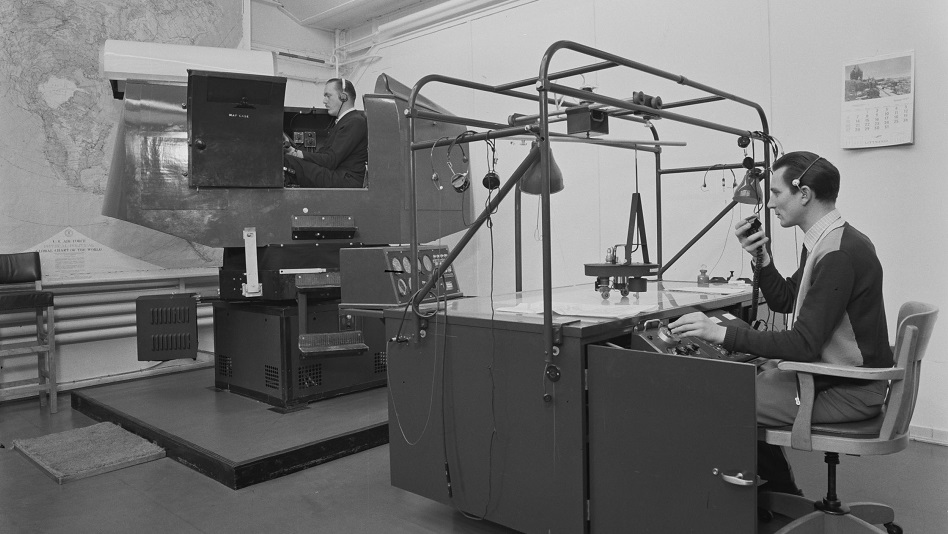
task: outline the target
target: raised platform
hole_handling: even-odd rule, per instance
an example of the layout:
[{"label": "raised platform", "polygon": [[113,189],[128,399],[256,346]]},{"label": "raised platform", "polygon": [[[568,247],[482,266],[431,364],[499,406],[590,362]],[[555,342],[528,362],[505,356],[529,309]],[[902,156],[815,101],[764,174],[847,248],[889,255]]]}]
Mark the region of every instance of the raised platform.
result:
[{"label": "raised platform", "polygon": [[309,404],[307,409],[281,414],[271,410],[268,404],[214,388],[214,369],[203,369],[146,379],[102,386],[71,392],[72,407],[93,419],[112,422],[163,447],[168,456],[235,490],[295,472],[351,454],[388,443],[387,387],[378,388],[332,398]]}]

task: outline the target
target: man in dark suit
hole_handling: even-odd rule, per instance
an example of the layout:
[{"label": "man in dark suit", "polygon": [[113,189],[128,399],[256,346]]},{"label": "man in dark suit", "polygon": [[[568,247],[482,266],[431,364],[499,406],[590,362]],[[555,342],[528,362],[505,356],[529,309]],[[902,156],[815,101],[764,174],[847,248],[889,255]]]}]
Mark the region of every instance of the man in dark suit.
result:
[{"label": "man in dark suit", "polygon": [[289,184],[301,187],[334,188],[360,188],[364,186],[368,153],[367,122],[365,112],[354,109],[356,92],[353,84],[347,80],[334,78],[327,81],[324,87],[323,102],[330,115],[336,117],[334,124],[328,129],[326,143],[314,152],[305,152],[288,145],[284,159],[284,166],[292,171]]}]

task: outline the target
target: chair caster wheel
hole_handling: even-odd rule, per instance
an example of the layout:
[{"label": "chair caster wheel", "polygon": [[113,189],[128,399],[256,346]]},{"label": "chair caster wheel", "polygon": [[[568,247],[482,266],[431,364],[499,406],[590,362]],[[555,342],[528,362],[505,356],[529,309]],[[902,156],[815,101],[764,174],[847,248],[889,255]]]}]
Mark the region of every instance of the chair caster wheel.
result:
[{"label": "chair caster wheel", "polygon": [[885,527],[888,534],[903,534],[903,529],[898,525],[893,522],[883,524]]}]

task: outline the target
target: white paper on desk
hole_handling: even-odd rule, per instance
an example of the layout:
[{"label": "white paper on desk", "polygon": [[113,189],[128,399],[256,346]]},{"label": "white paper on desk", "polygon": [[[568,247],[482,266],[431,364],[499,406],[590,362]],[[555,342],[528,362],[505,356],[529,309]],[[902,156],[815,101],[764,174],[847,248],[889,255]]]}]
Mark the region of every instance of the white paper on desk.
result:
[{"label": "white paper on desk", "polygon": [[[644,312],[653,310],[658,306],[652,305],[612,305],[565,303],[552,303],[553,312],[559,315],[608,318],[621,318],[634,316]],[[522,314],[543,314],[543,302],[537,303],[521,303],[514,306],[506,306],[498,307],[495,311]]]},{"label": "white paper on desk", "polygon": [[665,288],[665,291],[686,292],[703,293],[708,294],[729,295],[744,292],[750,290],[752,286],[746,285],[720,285],[716,286],[699,287],[697,286],[689,287]]}]

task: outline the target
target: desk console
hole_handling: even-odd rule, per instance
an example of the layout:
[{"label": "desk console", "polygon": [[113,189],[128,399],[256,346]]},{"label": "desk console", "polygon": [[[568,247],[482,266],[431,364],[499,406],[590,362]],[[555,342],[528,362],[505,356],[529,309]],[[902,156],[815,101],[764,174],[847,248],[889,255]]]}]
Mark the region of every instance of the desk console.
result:
[{"label": "desk console", "polygon": [[[720,345],[707,342],[697,338],[676,336],[672,334],[666,323],[656,320],[645,322],[643,330],[632,333],[630,348],[634,350],[650,351],[671,354],[740,362],[747,362],[758,358],[748,353],[729,351]],[[744,328],[751,328],[747,323],[730,313],[722,310],[717,310],[706,314],[714,321],[725,326],[736,326]]]}]

